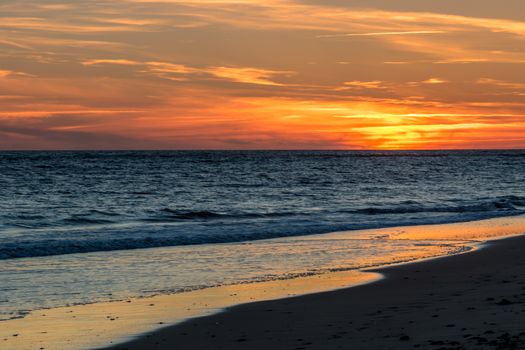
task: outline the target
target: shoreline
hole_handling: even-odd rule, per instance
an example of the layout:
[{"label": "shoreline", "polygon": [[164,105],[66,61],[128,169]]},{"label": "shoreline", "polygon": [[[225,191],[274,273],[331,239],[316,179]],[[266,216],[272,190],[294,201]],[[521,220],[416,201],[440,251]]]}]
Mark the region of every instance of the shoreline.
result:
[{"label": "shoreline", "polygon": [[[436,256],[419,258],[415,261],[407,261],[357,270],[339,271],[297,278],[208,288],[186,293],[172,294],[121,301],[116,301],[41,310],[32,313],[25,318],[2,322],[4,328],[0,338],[15,349],[36,348],[41,345],[47,349],[84,349],[102,348],[116,340],[121,344],[136,344],[152,334],[164,332],[163,327],[178,327],[192,321],[218,316],[245,305],[257,304],[266,300],[285,300],[326,293],[357,288],[372,282],[380,283],[383,279],[383,270],[423,263],[444,258],[466,255],[461,252],[454,255]],[[458,245],[473,247],[493,239],[522,234],[525,230],[525,216],[511,216],[470,222],[363,230],[363,232],[389,232],[393,239],[441,239],[445,242],[454,242]],[[348,232],[337,232],[329,235],[334,239],[343,239],[348,236]],[[47,330],[61,328],[61,339],[53,338],[53,334]],[[210,300],[211,305],[203,304],[202,300]],[[188,309],[183,306],[191,305]]]},{"label": "shoreline", "polygon": [[525,235],[492,240],[468,254],[460,254],[369,270],[385,277],[371,283],[347,288],[269,301],[263,301],[233,306],[218,314],[194,319],[150,333],[129,342],[106,348],[106,350],[181,349],[338,349],[347,347],[362,349],[405,349],[410,348],[439,349],[519,349],[525,347],[525,332],[521,327],[525,319],[525,256],[521,253],[525,248]]}]

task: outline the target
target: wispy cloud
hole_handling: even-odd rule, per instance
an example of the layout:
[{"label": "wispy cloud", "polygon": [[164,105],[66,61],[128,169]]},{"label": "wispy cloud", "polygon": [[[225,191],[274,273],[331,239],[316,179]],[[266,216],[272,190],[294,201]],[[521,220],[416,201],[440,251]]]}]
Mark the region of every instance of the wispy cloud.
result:
[{"label": "wispy cloud", "polygon": [[438,78],[430,78],[428,79],[423,81],[420,83],[427,84],[441,84],[448,83],[448,81],[444,79]]},{"label": "wispy cloud", "polygon": [[34,118],[47,117],[61,115],[65,115],[70,116],[79,115],[83,116],[88,115],[105,115],[126,114],[130,114],[144,112],[139,110],[130,110],[108,109],[89,109],[71,110],[54,109],[47,111],[42,110],[38,111],[0,111],[0,117],[8,118],[23,117],[30,117]]},{"label": "wispy cloud", "polygon": [[376,89],[385,89],[384,82],[382,81],[375,80],[377,81],[349,81],[342,83],[346,86],[344,87],[355,88]]},{"label": "wispy cloud", "polygon": [[86,60],[81,63],[86,66],[99,65],[109,64],[120,65],[140,65],[143,63],[126,59],[93,59],[91,60]]},{"label": "wispy cloud", "polygon": [[273,81],[273,77],[278,76],[295,74],[294,72],[286,71],[274,71],[265,69],[229,67],[220,66],[218,67],[212,67],[205,70],[207,72],[218,78],[230,80],[235,82],[252,84],[265,85],[282,86],[284,84]]},{"label": "wispy cloud", "polygon": [[295,72],[285,71],[277,71],[265,69],[249,67],[229,67],[223,66],[201,67],[192,67],[182,64],[166,62],[157,62],[153,61],[147,62],[141,62],[124,59],[92,59],[81,62],[84,66],[104,65],[108,64],[130,66],[143,66],[142,72],[155,74],[160,77],[172,80],[181,80],[180,76],[193,75],[209,76],[218,79],[228,80],[233,82],[260,85],[281,86],[282,84],[272,80],[275,76],[286,76],[293,75]]},{"label": "wispy cloud", "polygon": [[22,72],[9,70],[0,70],[0,78],[5,78],[18,76],[19,77],[34,77],[34,75]]},{"label": "wispy cloud", "polygon": [[445,31],[438,31],[422,30],[420,31],[401,31],[383,32],[379,32],[357,33],[336,34],[326,35],[318,35],[317,38],[323,38],[344,37],[349,37],[372,36],[380,36],[403,35],[411,35],[434,34],[438,34],[445,33]]},{"label": "wispy cloud", "polygon": [[479,84],[489,85],[493,85],[505,88],[514,89],[520,89],[525,90],[525,83],[505,81],[496,79],[486,78],[481,78],[477,80],[478,85]]},{"label": "wispy cloud", "polygon": [[12,71],[4,70],[0,70],[0,78],[6,77],[13,74],[13,72]]}]

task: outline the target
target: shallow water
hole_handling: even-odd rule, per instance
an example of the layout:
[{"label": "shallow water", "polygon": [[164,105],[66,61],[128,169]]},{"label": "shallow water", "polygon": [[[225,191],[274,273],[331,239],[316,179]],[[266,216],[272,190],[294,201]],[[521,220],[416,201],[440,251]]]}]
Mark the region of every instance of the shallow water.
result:
[{"label": "shallow water", "polygon": [[[2,322],[0,329],[0,337],[7,348],[20,350],[40,348],[71,350],[98,348],[129,339],[188,318],[207,315],[236,304],[331,290],[369,282],[380,278],[376,272],[355,268],[403,262],[469,251],[487,240],[524,233],[525,219],[523,215],[462,223],[403,227],[343,232],[296,238],[290,238],[253,242],[256,248],[236,244],[210,245],[207,256],[223,252],[220,257],[241,254],[232,266],[231,258],[215,264],[220,270],[228,269],[235,277],[257,274],[263,282],[228,284],[172,294],[161,294],[144,298],[130,298],[132,290],[119,291],[126,297],[122,301],[102,302],[34,311],[25,317]],[[177,265],[168,261],[184,260],[174,252],[188,253],[177,249],[190,247],[171,247],[136,250],[137,256],[122,255],[121,264],[112,262],[106,270],[109,275],[105,277],[98,275],[99,279],[110,278],[114,281],[100,285],[144,287],[148,283],[158,286],[158,280],[175,282],[190,281],[194,285],[201,271],[192,276],[188,273],[168,275],[170,271],[177,272]],[[62,261],[63,271],[55,275],[63,277],[66,285],[73,276],[63,272],[71,269],[80,275],[75,278],[85,278],[84,269],[98,269],[95,257],[102,258],[104,253],[82,254],[85,259],[85,263],[78,263],[79,259],[72,259],[78,266],[70,266],[66,261]],[[271,257],[285,257],[286,262],[296,264],[287,268],[279,258],[273,266],[273,271],[284,273],[288,271],[301,271],[300,266],[316,266],[313,271],[301,274],[283,275],[279,278],[260,274],[272,268]],[[150,271],[148,262],[142,266],[143,252],[152,257],[157,257],[161,271]],[[124,280],[122,284],[113,271],[125,272],[119,277],[134,275],[132,279],[143,283],[133,284]],[[34,259],[18,259],[18,263],[33,262],[39,259],[44,263],[49,257]],[[236,271],[239,261],[251,267]],[[33,275],[35,285],[48,282]],[[258,267],[248,262],[265,261],[265,266]],[[372,252],[380,254],[364,254],[366,247],[374,247]],[[324,267],[322,261],[332,266],[325,270],[316,269]],[[323,259],[318,256],[331,256],[331,250],[335,256],[331,259]],[[39,270],[36,266],[28,266],[29,270]],[[193,266],[182,264],[181,270]],[[196,261],[191,255],[187,262]],[[384,245],[387,249],[376,248]],[[60,298],[67,297],[65,292]]]},{"label": "shallow water", "polygon": [[356,239],[352,237],[345,239],[335,239],[320,237],[313,239],[306,238],[300,239],[284,239],[238,243],[193,246],[187,246],[65,255],[60,256],[5,260],[2,264],[0,280],[5,282],[0,289],[0,317],[5,319],[22,315],[27,311],[41,308],[108,300],[119,300],[127,298],[186,291],[211,286],[289,278],[343,269],[358,269],[364,267],[411,260],[432,255],[444,255],[458,252],[464,248],[451,244],[422,240],[394,240],[367,238]]}]

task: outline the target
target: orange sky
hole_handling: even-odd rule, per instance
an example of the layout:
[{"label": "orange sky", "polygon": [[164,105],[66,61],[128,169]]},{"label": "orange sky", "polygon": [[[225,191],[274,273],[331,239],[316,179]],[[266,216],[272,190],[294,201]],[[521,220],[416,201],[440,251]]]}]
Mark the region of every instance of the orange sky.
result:
[{"label": "orange sky", "polygon": [[456,148],[525,148],[525,14],[522,0],[440,0],[228,0],[82,0],[3,0],[0,4],[0,149],[415,149]]}]

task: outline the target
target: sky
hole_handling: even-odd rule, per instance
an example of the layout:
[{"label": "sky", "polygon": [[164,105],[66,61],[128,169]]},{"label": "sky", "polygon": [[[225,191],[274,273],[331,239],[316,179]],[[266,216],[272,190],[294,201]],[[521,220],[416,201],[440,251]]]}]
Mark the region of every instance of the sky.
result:
[{"label": "sky", "polygon": [[525,5],[519,0],[273,0],[1,0],[0,5],[0,149],[409,149],[478,149],[525,148]]}]

